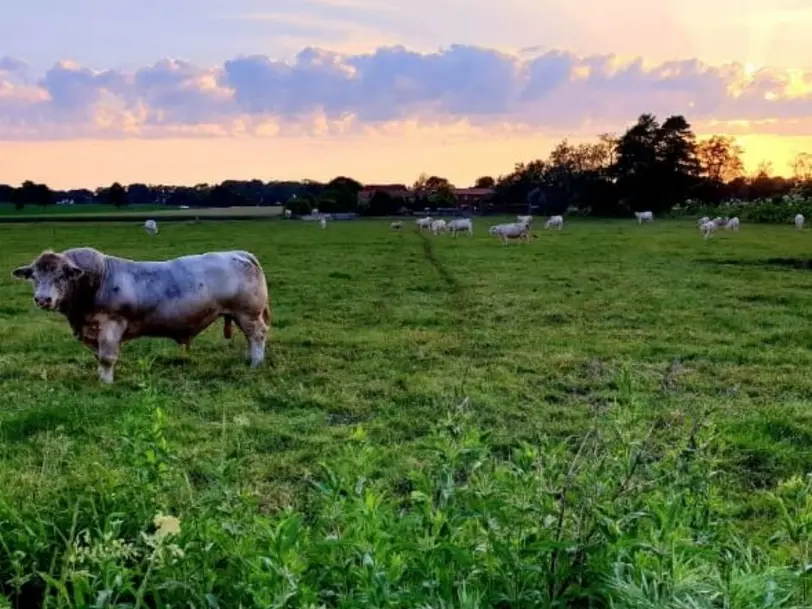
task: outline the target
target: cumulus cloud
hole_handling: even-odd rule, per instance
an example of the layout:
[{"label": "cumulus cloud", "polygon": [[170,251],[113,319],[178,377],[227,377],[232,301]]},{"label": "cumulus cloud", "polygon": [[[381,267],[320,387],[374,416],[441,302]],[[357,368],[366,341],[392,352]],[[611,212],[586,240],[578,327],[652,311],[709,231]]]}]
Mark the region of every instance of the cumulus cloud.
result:
[{"label": "cumulus cloud", "polygon": [[812,123],[812,72],[764,68],[754,72],[739,64],[712,66],[693,58],[650,65],[640,59],[622,61],[612,55],[579,56],[569,52],[551,50],[533,54],[513,55],[482,47],[456,45],[434,53],[419,53],[400,46],[380,48],[370,53],[349,55],[306,47],[290,63],[259,55],[239,56],[212,67],[168,58],[133,71],[92,68],[61,60],[37,79],[22,60],[10,57],[0,58],[0,139],[58,139],[76,137],[145,137],[279,133],[287,131],[325,133],[339,125],[341,132],[385,127],[387,123],[410,121],[424,124],[467,123],[483,129],[516,128],[565,134],[619,128],[642,112],[685,114],[691,121],[758,125],[761,130],[780,132],[792,123],[796,133]]}]

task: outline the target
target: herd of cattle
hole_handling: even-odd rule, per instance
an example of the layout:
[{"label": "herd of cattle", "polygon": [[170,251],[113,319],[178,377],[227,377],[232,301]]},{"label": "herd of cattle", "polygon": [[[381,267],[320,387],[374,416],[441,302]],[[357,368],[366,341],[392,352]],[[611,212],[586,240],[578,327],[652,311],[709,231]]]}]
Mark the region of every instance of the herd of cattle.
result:
[{"label": "herd of cattle", "polygon": [[[257,258],[248,251],[227,251],[185,256],[160,262],[130,260],[104,254],[91,247],[69,249],[60,253],[46,250],[31,263],[15,269],[12,276],[33,282],[35,305],[41,309],[59,312],[65,316],[76,338],[92,350],[98,360],[98,374],[102,382],[112,383],[121,343],[143,336],[170,338],[188,350],[193,339],[220,318],[224,318],[224,337],[232,338],[232,324],[236,323],[248,341],[251,365],[255,367],[262,363],[271,319],[270,303],[265,275]],[[473,236],[473,221],[467,218],[459,218],[448,221],[424,217],[415,221],[418,231],[428,230],[435,234],[449,232],[454,236],[461,232]],[[515,222],[490,226],[489,234],[498,236],[504,245],[510,240],[529,240],[533,216],[518,216]],[[702,236],[706,239],[720,228],[737,231],[740,225],[739,218],[703,217],[698,222]],[[563,216],[558,215],[547,218],[545,228],[563,229]],[[638,223],[653,222],[653,212],[635,212]],[[143,229],[152,236],[157,235],[158,227],[154,220],[147,220]],[[805,219],[801,213],[794,217],[795,226],[802,230]],[[390,224],[391,230],[402,230],[405,224],[400,221]],[[326,217],[321,217],[320,226],[326,228]]]},{"label": "herd of cattle", "polygon": [[[426,230],[436,235],[446,232],[451,233],[454,238],[461,232],[473,237],[473,221],[468,218],[462,218],[454,219],[449,222],[443,219],[435,219],[428,216],[415,220],[416,227],[421,231]],[[494,225],[489,228],[489,234],[499,237],[504,245],[510,240],[520,240],[529,241],[531,235],[530,231],[534,219],[532,215],[518,215],[516,222]],[[556,228],[560,231],[563,227],[563,215],[549,216],[544,228]],[[389,226],[393,230],[403,230],[403,222],[394,222]]]},{"label": "herd of cattle", "polygon": [[[498,236],[505,245],[511,239],[530,241],[530,231],[534,218],[530,215],[518,215],[516,222],[491,226],[489,230],[489,234]],[[415,224],[419,230],[427,230],[436,235],[445,232],[449,232],[454,236],[461,231],[473,236],[473,227],[471,219],[457,219],[447,222],[442,219],[434,219],[429,216],[416,220]],[[707,240],[714,232],[720,228],[733,231],[739,231],[740,221],[738,217],[717,217],[713,219],[706,216],[699,219],[698,224],[702,237]],[[556,228],[560,231],[563,227],[564,220],[562,215],[552,215],[547,220],[543,228]],[[652,211],[633,212],[638,224],[645,222],[650,223],[654,221],[654,215]],[[804,215],[798,213],[794,219],[794,223],[797,228],[802,229],[805,221]],[[394,222],[389,226],[394,230],[402,230],[403,222]]]}]

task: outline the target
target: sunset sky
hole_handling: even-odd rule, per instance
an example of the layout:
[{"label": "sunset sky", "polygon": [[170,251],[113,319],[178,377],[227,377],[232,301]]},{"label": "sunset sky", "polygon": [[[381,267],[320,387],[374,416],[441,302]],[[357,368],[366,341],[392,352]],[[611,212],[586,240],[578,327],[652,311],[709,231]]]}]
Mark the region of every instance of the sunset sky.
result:
[{"label": "sunset sky", "polygon": [[507,173],[516,162],[542,157],[563,137],[578,142],[605,131],[619,133],[642,112],[685,114],[699,135],[734,134],[745,148],[748,170],[767,159],[782,173],[794,155],[812,148],[812,0],[580,0],[229,0],[4,0],[0,30],[0,183],[41,180],[55,187],[94,187],[115,181],[189,184],[227,179],[326,179],[345,174],[365,182],[412,182],[421,171],[443,175],[459,186],[469,185],[478,175]]}]

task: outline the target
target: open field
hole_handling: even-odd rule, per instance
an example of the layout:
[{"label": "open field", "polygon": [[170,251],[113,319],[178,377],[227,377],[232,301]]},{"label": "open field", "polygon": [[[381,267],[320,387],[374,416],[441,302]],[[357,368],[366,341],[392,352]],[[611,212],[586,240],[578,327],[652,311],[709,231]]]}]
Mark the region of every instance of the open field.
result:
[{"label": "open field", "polygon": [[174,219],[217,217],[239,218],[244,217],[276,217],[282,214],[282,206],[253,206],[218,208],[197,208],[183,209],[158,205],[136,205],[119,208],[101,204],[35,206],[30,205],[21,210],[16,210],[12,204],[0,204],[0,222],[41,221],[46,218],[51,218],[57,221],[69,219],[73,221],[80,219],[94,220],[102,218],[109,219],[140,219],[148,216],[153,218],[170,217]]},{"label": "open field", "polygon": [[[0,371],[0,586],[13,606],[48,606],[341,607],[609,607],[796,607],[809,606],[812,440],[812,233],[785,226],[743,226],[740,234],[722,232],[703,242],[693,222],[570,221],[560,233],[541,230],[531,245],[499,246],[479,219],[473,239],[388,232],[388,221],[332,222],[326,230],[301,222],[166,223],[154,239],[129,223],[0,225],[2,307]],[[245,248],[257,254],[268,276],[273,309],[269,366],[249,370],[242,335],[227,345],[218,322],[184,353],[172,342],[143,339],[124,346],[114,386],[99,385],[92,355],[73,339],[63,318],[33,309],[30,286],[10,278],[10,271],[48,247],[58,250],[82,245],[131,258],[157,259],[210,250]],[[172,535],[172,522],[152,523],[158,513],[180,517],[180,533]]]}]

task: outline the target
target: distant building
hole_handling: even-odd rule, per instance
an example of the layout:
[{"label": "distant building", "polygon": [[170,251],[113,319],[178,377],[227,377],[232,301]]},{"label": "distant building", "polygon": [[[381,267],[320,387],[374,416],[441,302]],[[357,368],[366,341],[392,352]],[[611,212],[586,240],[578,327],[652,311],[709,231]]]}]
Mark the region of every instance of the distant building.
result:
[{"label": "distant building", "polygon": [[367,202],[374,197],[375,193],[383,193],[388,195],[393,198],[397,198],[407,200],[411,200],[415,195],[408,188],[405,184],[370,184],[362,187],[358,194],[358,198],[359,202]]},{"label": "distant building", "polygon": [[459,205],[475,206],[479,204],[487,201],[492,197],[496,190],[492,188],[458,188],[453,191]]}]

